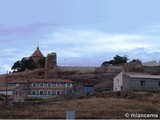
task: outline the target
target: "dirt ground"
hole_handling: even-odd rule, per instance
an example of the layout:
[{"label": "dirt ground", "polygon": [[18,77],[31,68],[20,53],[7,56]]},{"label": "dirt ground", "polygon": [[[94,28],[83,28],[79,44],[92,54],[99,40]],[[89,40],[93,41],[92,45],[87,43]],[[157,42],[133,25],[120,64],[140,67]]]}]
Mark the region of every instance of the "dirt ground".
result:
[{"label": "dirt ground", "polygon": [[[137,114],[135,115],[143,114],[148,115],[153,114],[158,115],[157,119],[160,118],[160,95],[158,94],[146,94],[140,93],[136,94],[130,93],[120,94],[118,93],[114,95],[112,94],[99,94],[86,97],[76,98],[72,98],[64,100],[63,99],[55,100],[44,101],[31,103],[26,103],[10,105],[5,106],[1,103],[0,110],[0,119],[65,119],[66,117],[66,112],[70,110],[74,110],[76,115],[75,115],[77,119],[105,119],[109,118],[116,119],[120,118],[123,119],[128,118],[132,118],[124,115],[129,114],[129,115],[133,114]],[[135,119],[145,118],[144,117],[134,116],[134,120]],[[149,116],[152,117],[148,119],[153,119],[157,116]]]}]

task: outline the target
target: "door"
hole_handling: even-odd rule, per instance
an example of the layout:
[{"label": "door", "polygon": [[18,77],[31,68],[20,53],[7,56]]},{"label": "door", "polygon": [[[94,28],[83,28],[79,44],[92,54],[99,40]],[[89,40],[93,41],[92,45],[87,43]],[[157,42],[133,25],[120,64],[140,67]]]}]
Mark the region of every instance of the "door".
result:
[{"label": "door", "polygon": [[56,93],[56,95],[61,95],[61,90],[57,90]]},{"label": "door", "polygon": [[44,91],[42,90],[40,90],[40,95],[44,95]]}]

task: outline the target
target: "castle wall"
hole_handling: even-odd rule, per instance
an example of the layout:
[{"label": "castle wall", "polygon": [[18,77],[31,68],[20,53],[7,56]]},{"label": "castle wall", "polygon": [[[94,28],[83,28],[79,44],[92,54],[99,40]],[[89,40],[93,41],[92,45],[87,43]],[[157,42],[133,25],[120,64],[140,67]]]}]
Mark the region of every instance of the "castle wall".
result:
[{"label": "castle wall", "polygon": [[91,73],[95,72],[97,67],[82,67],[74,66],[72,67],[68,66],[66,67],[62,66],[64,67],[59,67],[56,69],[60,72],[67,72],[65,71],[69,72],[73,72],[74,70],[74,72],[83,73]]}]

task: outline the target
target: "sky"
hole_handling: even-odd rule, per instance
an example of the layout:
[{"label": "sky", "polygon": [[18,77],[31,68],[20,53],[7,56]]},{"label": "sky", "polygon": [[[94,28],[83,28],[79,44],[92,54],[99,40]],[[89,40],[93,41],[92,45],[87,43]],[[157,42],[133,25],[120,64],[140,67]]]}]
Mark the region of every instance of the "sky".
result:
[{"label": "sky", "polygon": [[143,62],[153,60],[160,61],[160,13],[159,15],[160,7],[160,0],[24,0],[0,0],[0,70],[0,74],[10,71],[13,64],[24,57],[29,57],[36,49],[38,43],[41,51],[45,56],[49,53],[53,52],[57,52],[57,61],[59,66],[101,66],[102,62],[110,60],[116,55],[124,56],[126,55],[130,60],[135,59],[139,59]]}]

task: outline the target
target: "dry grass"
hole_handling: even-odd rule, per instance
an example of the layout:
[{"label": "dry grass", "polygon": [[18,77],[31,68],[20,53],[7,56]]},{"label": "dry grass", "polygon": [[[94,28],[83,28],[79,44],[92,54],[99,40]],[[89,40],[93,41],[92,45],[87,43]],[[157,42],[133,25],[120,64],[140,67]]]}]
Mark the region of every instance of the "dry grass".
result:
[{"label": "dry grass", "polygon": [[[41,104],[37,104],[33,105],[29,104],[29,105],[16,106],[8,107],[1,107],[0,110],[4,112],[0,112],[0,118],[3,119],[7,119],[11,118],[18,119],[28,118],[33,119],[46,119],[44,118],[51,119],[59,119],[57,118],[65,119],[66,117],[66,111],[71,110],[75,110],[76,112],[76,118],[84,118],[82,119],[88,118],[92,119],[97,118],[101,119],[110,118],[125,118],[125,113],[158,113],[160,112],[159,107],[160,109],[160,102],[151,102],[154,100],[147,100],[149,99],[143,100],[132,99],[120,98],[99,98],[94,97],[90,98],[82,99],[77,99],[66,101],[53,101]],[[156,99],[160,100],[159,98]]]}]

